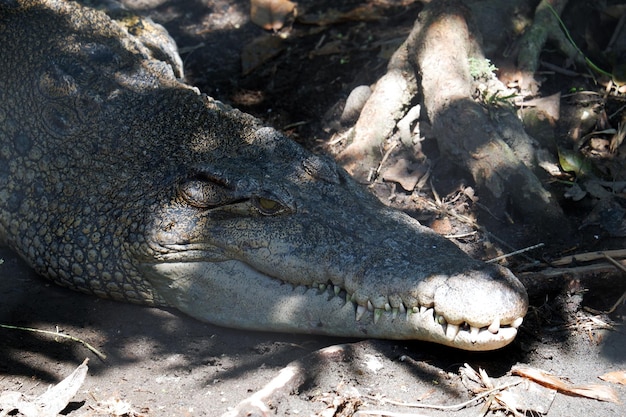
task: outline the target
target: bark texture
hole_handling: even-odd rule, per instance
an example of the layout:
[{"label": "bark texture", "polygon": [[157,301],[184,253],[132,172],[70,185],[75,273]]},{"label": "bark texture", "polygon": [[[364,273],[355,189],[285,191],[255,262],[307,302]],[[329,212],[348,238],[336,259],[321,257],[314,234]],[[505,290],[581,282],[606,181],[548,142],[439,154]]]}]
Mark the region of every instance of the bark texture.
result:
[{"label": "bark texture", "polygon": [[[479,189],[484,194],[487,190],[493,207],[493,201],[505,199],[510,202],[523,222],[539,226],[541,230],[558,233],[555,222],[560,226],[563,214],[558,204],[532,171],[537,166],[536,143],[525,134],[521,124],[514,118],[491,118],[488,110],[471,98],[472,88],[472,79],[470,75],[469,58],[483,59],[470,22],[468,13],[459,1],[431,2],[420,16],[419,35],[413,48],[416,65],[419,69],[425,107],[441,152],[454,163],[470,172]],[[509,142],[515,145],[513,150],[502,135],[506,130]],[[519,152],[516,156],[515,147]]]}]

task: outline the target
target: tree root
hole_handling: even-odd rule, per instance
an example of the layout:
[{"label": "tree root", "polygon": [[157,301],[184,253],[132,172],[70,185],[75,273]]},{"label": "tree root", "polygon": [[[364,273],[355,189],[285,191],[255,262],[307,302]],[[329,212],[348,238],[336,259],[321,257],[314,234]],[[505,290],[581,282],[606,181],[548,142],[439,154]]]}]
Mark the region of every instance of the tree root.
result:
[{"label": "tree root", "polygon": [[[509,219],[533,227],[549,240],[567,232],[562,211],[552,195],[544,189],[537,175],[543,174],[539,166],[551,159],[535,140],[526,134],[521,123],[509,107],[502,105],[503,99],[479,104],[473,97],[477,91],[476,74],[470,74],[470,60],[486,62],[477,40],[478,32],[472,25],[468,9],[459,0],[433,0],[422,11],[410,35],[394,55],[385,74],[376,85],[355,126],[353,142],[338,156],[347,169],[361,179],[365,177],[364,172],[376,167],[381,158],[384,142],[398,129],[397,123],[408,111],[416,97],[415,81],[420,86],[425,110],[432,125],[432,136],[436,137],[439,149],[444,157],[470,173],[477,187],[481,201],[498,219]],[[500,92],[505,88],[489,73],[491,85],[500,85]],[[488,93],[497,98],[497,91]]]},{"label": "tree root", "polygon": [[539,67],[539,61],[540,54],[547,40],[549,39],[555,42],[559,49],[569,58],[575,60],[580,63],[584,64],[584,58],[579,55],[575,47],[572,45],[564,34],[559,24],[550,7],[560,15],[569,0],[542,0],[535,10],[535,14],[532,26],[526,31],[520,40],[520,48],[518,52],[518,66],[521,71],[527,73],[530,80]]},{"label": "tree root", "polygon": [[377,166],[382,156],[382,150],[384,141],[391,136],[396,127],[396,123],[404,117],[412,101],[417,93],[417,84],[415,73],[408,59],[409,50],[408,45],[413,44],[414,30],[392,57],[388,65],[386,74],[376,83],[370,96],[366,102],[354,127],[352,142],[337,158],[352,175],[361,180],[367,178],[370,170]]}]

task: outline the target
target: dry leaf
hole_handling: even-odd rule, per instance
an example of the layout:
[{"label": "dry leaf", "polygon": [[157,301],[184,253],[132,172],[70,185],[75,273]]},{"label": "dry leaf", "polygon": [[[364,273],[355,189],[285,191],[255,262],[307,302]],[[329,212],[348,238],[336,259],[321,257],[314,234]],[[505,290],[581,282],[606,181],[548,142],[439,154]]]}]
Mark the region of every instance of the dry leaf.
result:
[{"label": "dry leaf", "polygon": [[491,398],[496,400],[500,405],[499,409],[503,407],[509,410],[508,414],[515,415],[521,415],[513,410],[522,410],[533,415],[538,414],[547,414],[550,408],[556,394],[556,390],[547,388],[535,383],[520,384],[514,382],[520,382],[521,378],[513,377],[497,378],[494,382],[488,375],[486,371],[480,368],[478,373],[466,363],[459,371],[464,385],[475,394],[483,394],[486,390],[490,390],[497,386],[500,387],[507,386],[507,388],[493,394]]},{"label": "dry leaf", "polygon": [[288,0],[251,0],[251,19],[253,23],[267,30],[273,30],[277,31],[283,27],[287,18],[291,15],[296,13],[296,4]]},{"label": "dry leaf", "polygon": [[265,34],[264,35],[255,39],[251,42],[244,46],[241,56],[242,72],[243,75],[247,75],[263,64],[279,54],[284,48],[283,40],[279,37]]},{"label": "dry leaf", "polygon": [[601,379],[608,382],[622,384],[622,385],[626,385],[626,370],[618,370],[620,371],[615,371],[607,373],[599,377]]},{"label": "dry leaf", "polygon": [[558,121],[560,116],[560,107],[561,93],[560,92],[550,96],[532,99],[524,102],[518,103],[521,106],[525,108],[530,107],[535,107],[538,111],[538,113],[546,116],[551,123]]},{"label": "dry leaf", "polygon": [[614,154],[623,142],[626,136],[626,122],[623,116],[621,123],[619,123],[617,131],[611,139],[610,144],[610,152]]},{"label": "dry leaf", "polygon": [[45,393],[38,397],[27,396],[19,392],[7,391],[0,393],[0,415],[4,415],[16,410],[27,417],[56,417],[60,411],[64,409],[82,385],[87,374],[88,369],[87,364],[88,360],[86,360],[79,366],[67,377],[56,385],[48,389]]},{"label": "dry leaf", "polygon": [[620,403],[616,393],[612,388],[606,386],[595,384],[575,385],[563,380],[563,379],[540,369],[534,368],[517,366],[512,369],[512,374],[524,377],[534,381],[541,385],[554,389],[562,393],[577,396],[581,396],[607,402]]},{"label": "dry leaf", "polygon": [[392,182],[396,182],[401,185],[402,188],[408,191],[413,191],[418,183],[419,179],[428,173],[428,169],[422,164],[415,162],[411,162],[405,159],[398,159],[396,162],[389,165],[382,174],[382,178],[386,181]]}]

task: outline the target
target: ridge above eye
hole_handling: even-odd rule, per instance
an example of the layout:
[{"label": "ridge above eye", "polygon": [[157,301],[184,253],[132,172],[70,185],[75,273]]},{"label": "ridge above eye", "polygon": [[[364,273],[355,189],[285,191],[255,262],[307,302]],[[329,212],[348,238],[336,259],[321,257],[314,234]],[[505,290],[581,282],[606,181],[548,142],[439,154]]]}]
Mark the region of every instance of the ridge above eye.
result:
[{"label": "ridge above eye", "polygon": [[230,203],[236,199],[234,193],[224,185],[205,177],[193,177],[182,182],[178,187],[178,193],[186,202],[192,206],[200,208],[210,208]]}]

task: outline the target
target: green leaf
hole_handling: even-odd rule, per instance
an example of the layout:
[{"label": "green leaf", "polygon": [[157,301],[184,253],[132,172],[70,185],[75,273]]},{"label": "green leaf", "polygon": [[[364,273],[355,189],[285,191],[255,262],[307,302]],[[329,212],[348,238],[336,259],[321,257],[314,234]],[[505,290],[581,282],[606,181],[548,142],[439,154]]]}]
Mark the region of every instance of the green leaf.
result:
[{"label": "green leaf", "polygon": [[579,178],[593,175],[593,163],[578,152],[565,149],[558,149],[559,163],[563,171],[573,173]]}]

